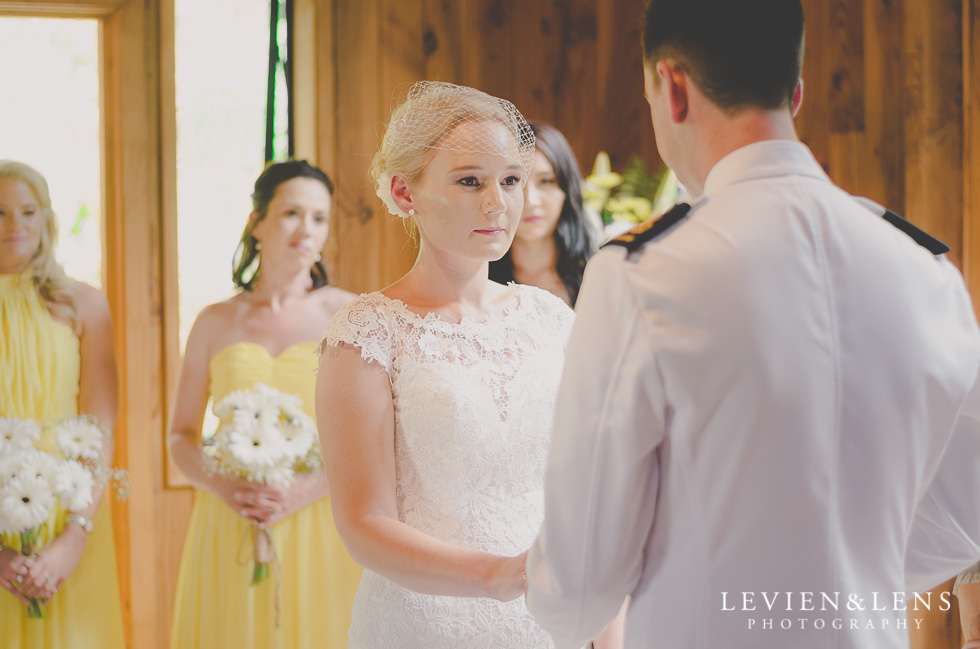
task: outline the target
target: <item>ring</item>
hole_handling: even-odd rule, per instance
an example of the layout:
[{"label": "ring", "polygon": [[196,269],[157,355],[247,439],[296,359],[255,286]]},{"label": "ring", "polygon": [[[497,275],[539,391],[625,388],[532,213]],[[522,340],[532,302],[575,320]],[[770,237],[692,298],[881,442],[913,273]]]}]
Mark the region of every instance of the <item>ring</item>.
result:
[{"label": "ring", "polygon": [[20,584],[22,583],[24,579],[23,575],[19,574],[15,576],[15,579],[16,583]]},{"label": "ring", "polygon": [[41,575],[44,579],[46,581],[50,581],[50,575],[46,572],[42,572]]}]

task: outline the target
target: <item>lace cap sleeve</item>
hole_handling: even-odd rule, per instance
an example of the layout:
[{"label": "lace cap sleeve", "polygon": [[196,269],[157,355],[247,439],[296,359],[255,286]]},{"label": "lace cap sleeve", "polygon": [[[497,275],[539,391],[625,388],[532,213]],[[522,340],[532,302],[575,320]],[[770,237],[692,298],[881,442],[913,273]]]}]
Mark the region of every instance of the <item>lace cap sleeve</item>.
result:
[{"label": "lace cap sleeve", "polygon": [[377,294],[362,294],[340,309],[333,317],[328,325],[319,349],[321,354],[327,347],[335,347],[343,343],[360,348],[361,357],[366,361],[379,363],[390,376],[392,356],[392,340],[390,323],[384,308]]}]

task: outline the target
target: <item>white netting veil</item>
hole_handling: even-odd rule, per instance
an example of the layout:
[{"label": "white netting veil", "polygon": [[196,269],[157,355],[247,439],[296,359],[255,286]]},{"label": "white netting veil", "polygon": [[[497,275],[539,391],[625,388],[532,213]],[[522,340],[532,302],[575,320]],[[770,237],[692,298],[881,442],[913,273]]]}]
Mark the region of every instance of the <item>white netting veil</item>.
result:
[{"label": "white netting veil", "polygon": [[[372,174],[378,182],[377,193],[392,214],[402,217],[409,216],[395,204],[390,191],[392,175],[398,173],[411,180],[419,179],[433,149],[513,157],[522,167],[521,184],[525,183],[532,165],[535,146],[533,130],[512,103],[469,87],[440,82],[422,81],[412,85],[404,102],[393,111],[380,148],[372,163]],[[463,129],[456,129],[465,124],[470,125]]]}]

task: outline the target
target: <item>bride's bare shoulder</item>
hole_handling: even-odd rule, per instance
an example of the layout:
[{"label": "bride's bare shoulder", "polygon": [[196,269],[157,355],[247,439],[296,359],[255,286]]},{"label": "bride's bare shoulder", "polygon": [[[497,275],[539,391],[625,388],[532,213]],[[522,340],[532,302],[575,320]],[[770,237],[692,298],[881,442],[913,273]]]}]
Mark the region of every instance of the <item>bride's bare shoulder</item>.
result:
[{"label": "bride's bare shoulder", "polygon": [[337,312],[355,298],[355,294],[346,290],[332,286],[326,286],[315,290],[314,295],[318,305],[331,315]]}]

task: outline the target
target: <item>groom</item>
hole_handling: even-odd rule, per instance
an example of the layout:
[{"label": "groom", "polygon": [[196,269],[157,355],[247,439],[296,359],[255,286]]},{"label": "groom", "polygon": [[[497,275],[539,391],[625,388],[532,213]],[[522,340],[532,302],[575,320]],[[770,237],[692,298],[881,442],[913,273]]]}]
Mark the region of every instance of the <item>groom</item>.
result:
[{"label": "groom", "polygon": [[625,641],[628,648],[802,647],[881,648],[907,646],[908,631],[929,607],[949,607],[948,599],[926,601],[926,591],[980,558],[980,336],[969,296],[943,245],[883,208],[850,197],[833,184],[795,133],[792,119],[800,104],[804,22],[799,0],[651,0],[644,16],[645,88],[660,153],[696,200],[614,242],[590,262],[582,289],[560,394],[547,475],[545,524],[526,561],[528,607],[561,649],[579,648],[599,634],[630,595]]}]

